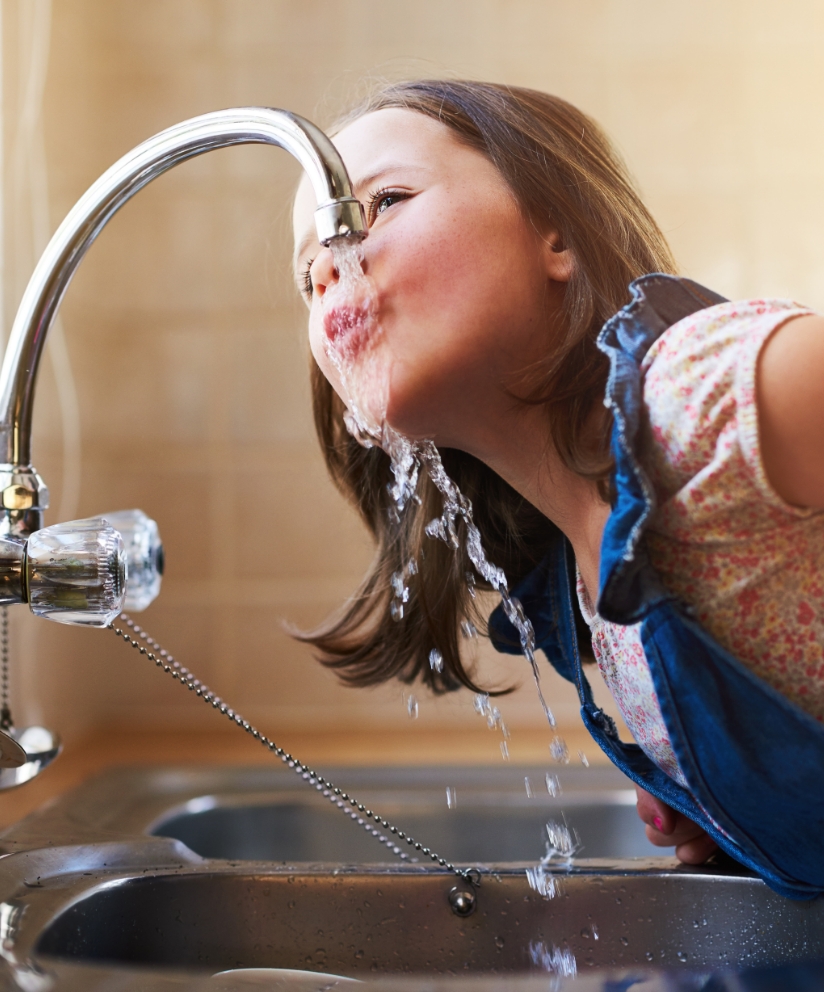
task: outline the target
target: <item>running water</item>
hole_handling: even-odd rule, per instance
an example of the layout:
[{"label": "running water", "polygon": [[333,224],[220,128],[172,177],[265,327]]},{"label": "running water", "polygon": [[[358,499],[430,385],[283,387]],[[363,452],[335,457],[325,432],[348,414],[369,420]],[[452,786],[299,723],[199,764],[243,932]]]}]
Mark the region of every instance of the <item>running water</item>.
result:
[{"label": "running water", "polygon": [[[412,442],[386,424],[383,414],[386,408],[386,377],[381,375],[376,355],[382,334],[376,311],[376,291],[371,279],[363,273],[363,245],[345,238],[336,238],[330,244],[339,278],[323,295],[324,319],[328,356],[339,376],[348,409],[345,415],[346,427],[355,439],[366,447],[378,445],[389,455],[394,482],[389,486],[392,517],[397,523],[410,501],[417,501],[417,486],[422,465],[443,499],[443,513],[426,525],[426,533],[430,538],[442,540],[455,551],[461,546],[457,522],[463,521],[467,554],[478,575],[499,594],[505,614],[517,631],[523,653],[530,665],[540,702],[550,726],[554,729],[556,721],[544,698],[535,651],[534,630],[519,601],[510,595],[505,573],[486,558],[480,533],[474,521],[472,505],[445,471],[438,449],[432,441]],[[396,620],[402,619],[408,595],[407,579],[418,570],[413,560],[392,576],[391,615]],[[467,575],[469,594],[475,596],[475,579]],[[467,622],[466,632],[471,638],[474,627]]]},{"label": "running water", "polygon": [[544,941],[532,941],[529,947],[530,957],[534,965],[555,976],[550,987],[550,992],[557,992],[560,988],[562,978],[574,978],[577,973],[577,963],[574,955],[570,949],[553,946],[547,947]]},{"label": "running water", "polygon": [[[337,373],[347,408],[343,418],[348,431],[364,447],[380,446],[389,457],[393,481],[389,486],[391,520],[398,524],[410,502],[421,503],[417,491],[422,466],[443,499],[443,512],[426,524],[425,533],[456,551],[461,547],[460,522],[463,526],[466,551],[476,573],[499,595],[506,616],[518,632],[522,652],[529,663],[540,703],[551,728],[557,724],[543,694],[535,650],[535,631],[520,602],[510,594],[505,572],[487,559],[479,529],[475,523],[472,505],[445,471],[438,449],[431,440],[414,442],[395,431],[385,420],[387,377],[379,362],[383,332],[377,317],[377,289],[363,270],[364,253],[361,243],[339,237],[330,244],[339,278],[323,295],[324,325],[329,360]],[[545,857],[526,873],[530,886],[545,898],[551,898],[558,892],[553,867],[568,866],[578,844],[565,826],[550,822],[547,826],[547,847]],[[531,947],[532,961],[557,976],[575,976],[575,957],[568,951],[540,944]],[[419,569],[412,558],[391,577],[390,613],[393,619],[401,622],[410,594],[408,581]],[[488,727],[502,731],[501,754],[508,761],[507,731],[498,708],[491,704],[487,693],[475,695],[475,710],[487,719]],[[549,746],[554,760],[562,764],[570,761],[566,744],[556,735]],[[431,669],[440,673],[444,661],[437,647],[428,654]],[[561,792],[558,777],[547,774],[546,783],[550,796]],[[474,625],[466,618],[460,626],[466,640],[478,636]],[[466,572],[466,584],[471,599],[476,599],[476,574]],[[409,716],[417,716],[417,701],[409,697]],[[453,808],[454,792],[447,790],[448,805]],[[528,796],[533,792],[527,778],[524,785]]]}]

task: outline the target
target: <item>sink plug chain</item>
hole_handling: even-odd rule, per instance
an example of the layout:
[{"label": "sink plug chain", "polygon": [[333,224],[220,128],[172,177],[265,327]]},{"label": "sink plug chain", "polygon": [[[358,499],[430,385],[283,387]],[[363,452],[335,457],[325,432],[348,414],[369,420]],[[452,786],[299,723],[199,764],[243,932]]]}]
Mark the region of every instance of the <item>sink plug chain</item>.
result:
[{"label": "sink plug chain", "polygon": [[13,727],[9,698],[9,631],[8,606],[4,605],[0,609],[0,731],[6,732]]},{"label": "sink plug chain", "polygon": [[[410,856],[399,847],[396,840],[404,843],[431,860],[456,875],[473,889],[481,882],[479,869],[459,869],[371,810],[277,745],[244,719],[176,660],[127,615],[122,613],[120,619],[135,637],[111,623],[108,628],[172,677],[197,695],[257,740],[307,783],[314,786],[321,794],[395,854],[403,860],[410,861]],[[368,821],[373,821],[392,837],[382,833]],[[457,915],[468,915],[465,910],[461,912]]]}]

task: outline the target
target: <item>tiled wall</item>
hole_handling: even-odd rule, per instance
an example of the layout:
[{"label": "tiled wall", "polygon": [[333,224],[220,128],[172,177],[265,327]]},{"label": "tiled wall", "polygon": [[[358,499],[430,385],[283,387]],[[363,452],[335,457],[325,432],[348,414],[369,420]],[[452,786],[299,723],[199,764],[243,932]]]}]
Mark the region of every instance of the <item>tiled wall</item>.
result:
[{"label": "tiled wall", "polygon": [[[43,118],[53,225],[106,166],[146,136],[187,116],[237,104],[283,106],[325,123],[370,75],[457,74],[537,87],[564,95],[596,116],[616,138],[687,273],[729,295],[780,294],[824,306],[824,62],[824,8],[813,0],[666,0],[416,0],[54,0],[51,51]],[[313,440],[306,375],[305,314],[290,284],[288,213],[298,167],[283,153],[249,146],[211,154],[174,170],[143,191],[111,222],[83,264],[63,306],[65,333],[81,401],[82,483],[77,516],[138,504],[159,521],[168,549],[168,573],[161,598],[144,616],[148,628],[243,712],[267,727],[388,727],[408,718],[399,686],[371,692],[345,690],[283,631],[283,620],[311,626],[353,590],[371,552],[358,521],[327,482]],[[23,715],[46,720],[70,736],[98,724],[209,725],[206,709],[103,632],[71,629],[29,619],[17,610],[14,624],[16,693]],[[45,363],[36,415],[35,461],[61,502],[61,428],[53,376]],[[7,150],[12,144],[21,52],[16,26],[24,0],[3,0]],[[421,726],[477,720],[467,694],[435,702],[419,691]],[[501,706],[509,723],[536,725],[542,718],[529,684]],[[524,663],[491,658],[484,663],[494,679],[524,678]],[[14,280],[15,239],[7,222],[7,312],[22,287]],[[554,681],[549,692],[563,718],[575,719],[575,701]],[[6,171],[6,213],[11,218],[16,194]]]}]

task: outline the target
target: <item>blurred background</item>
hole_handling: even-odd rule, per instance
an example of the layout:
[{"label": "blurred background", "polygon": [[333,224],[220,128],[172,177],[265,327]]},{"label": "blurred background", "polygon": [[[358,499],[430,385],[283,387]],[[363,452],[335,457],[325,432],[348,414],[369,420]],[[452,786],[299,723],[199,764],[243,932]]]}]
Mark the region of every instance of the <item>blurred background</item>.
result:
[{"label": "blurred background", "polygon": [[[75,199],[117,158],[158,130],[196,114],[236,105],[271,105],[296,111],[324,126],[376,79],[444,75],[493,80],[548,90],[577,104],[603,124],[625,156],[685,273],[728,296],[779,295],[824,307],[824,7],[813,0],[575,0],[63,0],[2,0],[2,257],[0,313],[5,337],[38,254]],[[68,293],[40,376],[33,460],[53,492],[49,523],[137,505],[159,522],[169,563],[162,594],[140,622],[246,717],[286,744],[296,734],[358,734],[373,741],[375,759],[393,733],[424,743],[444,734],[475,741],[477,761],[500,761],[499,735],[486,732],[467,692],[436,701],[423,690],[395,685],[371,691],[345,689],[284,631],[284,622],[311,627],[352,593],[372,554],[364,530],[325,477],[311,424],[304,309],[291,283],[289,211],[299,169],[289,156],[260,146],[211,153],[160,178],[118,213],[91,250]],[[71,743],[93,733],[223,730],[215,715],[106,632],[80,630],[36,620],[19,607],[12,611],[13,698],[19,723],[45,722]],[[516,760],[520,741],[550,739],[524,663],[481,651],[478,663],[489,685],[524,684],[500,703]],[[577,725],[576,697],[547,671],[547,695],[564,728]],[[410,692],[418,699],[418,718],[408,717]]]}]

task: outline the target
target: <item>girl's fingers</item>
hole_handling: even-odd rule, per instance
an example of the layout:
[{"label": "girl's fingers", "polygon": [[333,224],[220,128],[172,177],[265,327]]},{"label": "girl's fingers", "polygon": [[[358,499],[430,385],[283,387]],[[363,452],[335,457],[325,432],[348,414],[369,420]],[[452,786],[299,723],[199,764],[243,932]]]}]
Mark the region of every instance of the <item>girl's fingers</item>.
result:
[{"label": "girl's fingers", "polygon": [[638,815],[646,825],[646,836],[651,843],[660,847],[675,847],[677,857],[684,863],[696,865],[702,864],[717,849],[717,845],[701,827],[682,814],[676,812],[658,799],[636,786]]},{"label": "girl's fingers", "polygon": [[[637,809],[640,819],[651,829],[665,835],[670,834],[676,827],[678,814],[663,802],[636,785]],[[669,841],[670,846],[676,841]]]},{"label": "girl's fingers", "polygon": [[676,855],[681,862],[692,865],[702,865],[719,846],[703,830],[700,836],[685,843],[679,844],[676,848]]},{"label": "girl's fingers", "polygon": [[674,829],[666,834],[649,825],[646,828],[646,837],[656,846],[669,847],[685,845],[706,835],[702,828],[678,813],[678,821]]}]

